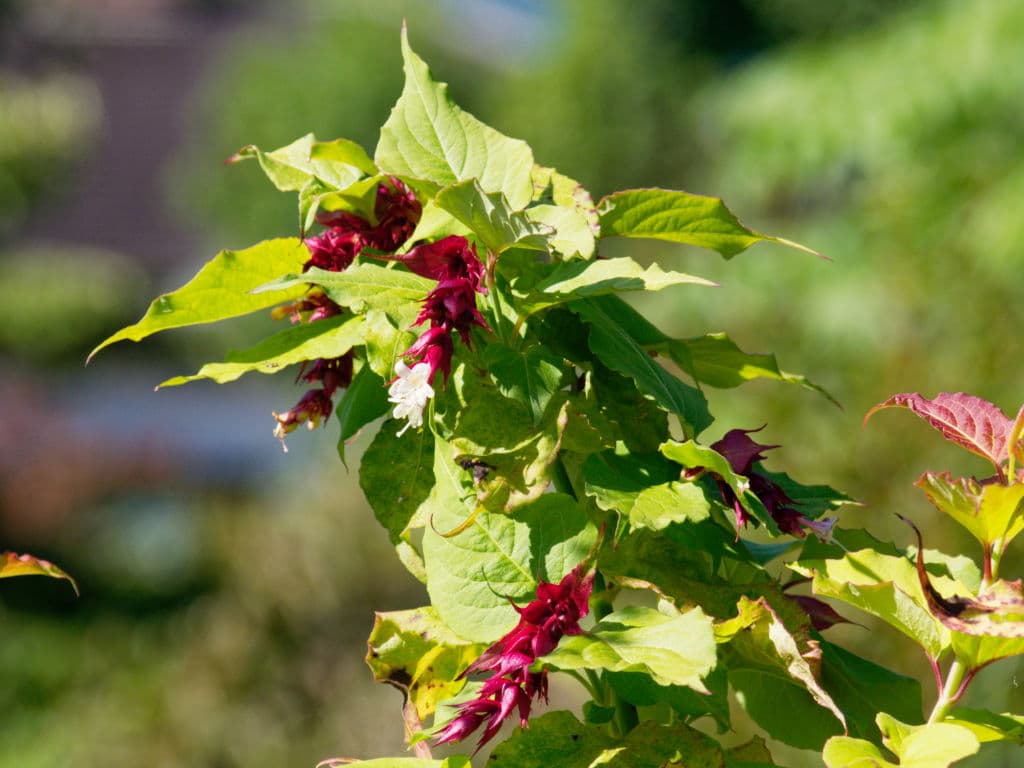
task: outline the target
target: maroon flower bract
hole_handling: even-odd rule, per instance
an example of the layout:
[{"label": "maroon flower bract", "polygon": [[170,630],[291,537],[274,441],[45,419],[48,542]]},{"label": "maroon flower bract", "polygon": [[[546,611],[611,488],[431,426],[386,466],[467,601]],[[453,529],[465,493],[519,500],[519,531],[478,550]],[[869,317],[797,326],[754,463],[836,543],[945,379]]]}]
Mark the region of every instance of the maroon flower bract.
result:
[{"label": "maroon flower bract", "polygon": [[520,616],[517,626],[490,647],[464,671],[462,676],[490,672],[491,676],[485,681],[478,697],[461,705],[457,716],[438,734],[437,745],[462,741],[484,724],[484,731],[477,745],[478,750],[493,737],[513,711],[518,711],[521,727],[527,726],[533,698],[547,698],[547,670],[529,671],[534,662],[552,651],[563,636],[582,634],[578,621],[588,613],[593,577],[576,567],[557,584],[545,582],[538,583],[535,599],[521,609],[513,604]]}]

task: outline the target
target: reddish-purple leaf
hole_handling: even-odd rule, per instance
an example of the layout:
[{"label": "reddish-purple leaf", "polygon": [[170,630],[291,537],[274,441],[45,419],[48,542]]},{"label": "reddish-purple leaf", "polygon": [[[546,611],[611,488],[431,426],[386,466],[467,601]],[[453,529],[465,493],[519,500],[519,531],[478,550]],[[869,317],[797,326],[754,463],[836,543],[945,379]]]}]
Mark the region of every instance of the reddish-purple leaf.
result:
[{"label": "reddish-purple leaf", "polygon": [[68,580],[78,595],[77,585],[72,577],[51,562],[25,554],[21,555],[8,551],[0,554],[0,578],[28,575],[41,575]]},{"label": "reddish-purple leaf", "polygon": [[916,393],[902,393],[893,396],[870,410],[865,417],[865,423],[878,410],[890,407],[906,407],[924,419],[943,434],[946,439],[992,462],[998,470],[1001,463],[1008,458],[1008,441],[1012,426],[1010,420],[998,407],[983,399],[964,393],[940,393],[931,401]]}]

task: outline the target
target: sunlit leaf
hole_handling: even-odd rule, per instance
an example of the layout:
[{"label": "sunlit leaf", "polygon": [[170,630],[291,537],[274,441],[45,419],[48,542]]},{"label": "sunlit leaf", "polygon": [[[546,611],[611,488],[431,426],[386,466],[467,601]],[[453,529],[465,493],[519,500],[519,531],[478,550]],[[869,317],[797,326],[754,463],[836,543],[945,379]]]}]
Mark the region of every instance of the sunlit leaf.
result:
[{"label": "sunlit leaf", "polygon": [[359,179],[365,172],[353,162],[361,162],[361,158],[350,152],[343,155],[337,148],[333,153],[329,149],[321,154],[314,154],[315,140],[313,134],[307,134],[288,145],[267,153],[254,145],[243,147],[231,160],[255,157],[266,175],[280,191],[301,191],[311,180],[315,179],[334,189],[343,189]]},{"label": "sunlit leaf", "polygon": [[403,691],[415,706],[421,721],[433,713],[438,702],[456,695],[466,683],[458,677],[484,649],[483,645],[468,643],[457,636],[442,622],[435,608],[428,606],[410,610],[376,613],[373,629],[368,640],[369,651],[367,661],[377,681],[389,683]]},{"label": "sunlit leaf", "polygon": [[463,111],[450,100],[446,84],[434,81],[426,64],[412,51],[404,29],[402,39],[405,79],[403,92],[382,129],[374,160],[383,172],[426,179],[443,186],[476,178],[484,192],[504,194],[513,210],[523,209],[530,201],[533,193],[531,174],[533,166],[532,152],[525,142],[507,137]]},{"label": "sunlit leaf", "polygon": [[372,263],[358,263],[341,272],[336,272],[313,268],[302,274],[289,274],[261,286],[257,295],[267,291],[276,291],[292,289],[300,285],[316,285],[321,287],[330,299],[340,305],[361,313],[371,309],[379,309],[405,321],[404,326],[412,323],[420,307],[418,303],[436,286],[436,282],[397,268],[389,268]]},{"label": "sunlit leaf", "polygon": [[357,316],[348,318],[337,316],[310,323],[290,327],[271,336],[246,350],[235,350],[228,353],[224,362],[205,364],[196,374],[176,377],[160,383],[160,387],[176,386],[200,379],[210,379],[220,384],[234,381],[246,373],[254,371],[265,374],[274,374],[292,365],[321,358],[330,359],[340,357],[364,340],[364,318]]},{"label": "sunlit leaf", "polygon": [[79,591],[76,582],[70,575],[51,562],[26,554],[19,554],[8,551],[0,553],[0,578],[36,575],[68,580],[77,595]]},{"label": "sunlit leaf", "polygon": [[[938,657],[949,645],[949,632],[931,613],[913,564],[904,557],[883,554],[871,549],[847,553],[842,559],[818,560],[802,560],[789,566],[802,575],[812,577],[812,588],[816,595],[839,599],[885,621],[915,641],[933,658]],[[942,584],[956,587],[956,583],[947,578],[940,578]],[[961,586],[957,589],[964,594],[968,591]]]},{"label": "sunlit leaf", "polygon": [[758,241],[769,241],[791,246],[818,255],[810,249],[790,241],[758,233],[743,226],[719,198],[708,197],[677,191],[652,188],[628,190],[614,193],[601,199],[598,204],[602,237],[616,236],[656,239],[699,246],[717,251],[725,258],[730,258]]},{"label": "sunlit leaf", "polygon": [[577,299],[631,291],[657,291],[674,285],[693,284],[711,286],[715,284],[702,278],[671,271],[665,272],[656,264],[644,268],[629,257],[591,261],[574,261],[566,262],[555,268],[547,278],[537,285],[531,293],[523,299],[522,306],[530,312]]},{"label": "sunlit leaf", "polygon": [[934,723],[910,726],[883,712],[877,715],[876,721],[882,733],[886,747],[898,755],[900,768],[948,768],[952,763],[976,753],[980,746],[979,741],[970,729],[950,723]]},{"label": "sunlit leaf", "polygon": [[1007,442],[1013,424],[998,407],[981,398],[964,393],[939,393],[932,401],[916,393],[900,393],[873,407],[865,416],[865,422],[878,410],[893,407],[906,407],[924,419],[942,434],[945,439],[992,462],[997,468],[1008,456]]},{"label": "sunlit leaf", "polygon": [[522,213],[512,210],[500,192],[489,194],[483,190],[477,180],[472,179],[442,189],[434,199],[435,204],[467,227],[484,245],[488,251],[498,254],[512,246],[541,250],[545,250],[551,228],[528,218]]},{"label": "sunlit leaf", "polygon": [[292,299],[305,293],[307,286],[300,280],[267,292],[251,293],[255,289],[284,274],[300,270],[309,257],[308,249],[296,237],[264,241],[243,251],[223,251],[203,267],[195,277],[181,288],[156,299],[140,321],[113,334],[92,351],[90,358],[106,346],[122,340],[138,341],[156,332],[190,325],[208,323],[239,316]]},{"label": "sunlit leaf", "polygon": [[698,607],[672,617],[651,608],[629,606],[613,613],[601,620],[586,634],[563,638],[555,650],[544,658],[544,662],[558,669],[569,670],[587,669],[620,672],[642,672],[661,685],[683,685],[702,692],[706,690],[702,680],[716,665],[716,643],[711,621]]},{"label": "sunlit leaf", "polygon": [[949,472],[940,474],[927,472],[915,483],[935,506],[961,524],[986,547],[1000,540],[1004,546],[1024,529],[1024,485],[1005,486],[997,484],[982,486],[975,480],[966,478],[953,478]]}]

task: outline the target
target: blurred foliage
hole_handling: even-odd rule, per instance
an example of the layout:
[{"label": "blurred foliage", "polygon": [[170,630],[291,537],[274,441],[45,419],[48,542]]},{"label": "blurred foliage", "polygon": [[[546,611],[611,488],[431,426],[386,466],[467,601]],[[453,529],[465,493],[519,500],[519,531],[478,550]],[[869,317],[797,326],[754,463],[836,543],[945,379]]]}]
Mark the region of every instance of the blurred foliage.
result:
[{"label": "blurred foliage", "polygon": [[[486,35],[444,14],[472,3],[308,2],[306,17],[284,16],[239,30],[216,64],[192,120],[197,139],[171,168],[173,204],[200,229],[213,252],[298,230],[294,206],[265,183],[253,162],[225,168],[221,162],[246,143],[276,147],[311,129],[324,139],[345,135],[371,148],[402,84],[397,27],[406,16],[413,42],[467,110],[534,145],[540,162],[561,167],[600,194],[632,185],[658,185],[723,195],[747,225],[808,243],[834,260],[830,263],[763,244],[725,265],[701,254],[698,272],[722,282],[719,290],[692,288],[645,307],[666,331],[684,336],[714,324],[747,350],[777,352],[781,364],[826,386],[846,407],[840,412],[812,395],[764,382],[711,396],[722,423],[754,428],[767,421],[762,442],[784,444],[767,462],[808,482],[828,482],[871,504],[841,517],[907,544],[907,531],[885,524],[894,510],[922,520],[932,513],[911,483],[924,469],[984,473],[982,464],[963,463],[909,415],[882,414],[861,430],[865,410],[897,391],[970,391],[1011,409],[1021,400],[1014,367],[1024,353],[1014,300],[1020,295],[1024,158],[1019,149],[1024,120],[1024,6],[1014,0],[820,3],[815,0],[656,0],[633,6],[607,0],[507,4],[526,14],[525,25]],[[398,693],[372,687],[360,653],[375,609],[408,608],[420,599],[416,585],[391,581],[398,572],[354,482],[342,472],[324,436],[324,455],[283,488],[193,503],[199,514],[143,514],[130,526],[113,500],[90,511],[44,554],[87,553],[62,564],[81,579],[82,601],[39,600],[39,580],[4,587],[2,620],[15,629],[0,637],[0,670],[7,682],[0,706],[11,717],[0,737],[0,765],[35,766],[70,757],[82,764],[308,765],[340,751],[362,756],[399,749]],[[90,136],[98,121],[96,92],[83,80],[0,83],[0,235],[65,174],[70,148]],[[31,312],[62,312],[60,346],[89,333],[55,275],[68,275],[66,263],[40,251],[16,268],[3,262],[0,296],[13,323],[0,339],[35,337]],[[89,285],[89,314],[132,282],[105,258],[69,278]],[[843,642],[861,642],[871,657],[929,674],[917,659],[891,660],[906,647],[885,633],[838,626]],[[1019,688],[983,672],[973,696],[1020,711],[1024,705]],[[681,270],[697,255],[683,247],[651,245],[641,252]],[[926,546],[970,548],[943,524],[925,528]],[[139,571],[125,555],[124,539],[161,561]]]},{"label": "blurred foliage", "polygon": [[[135,311],[137,307],[128,307],[125,298],[146,289],[148,282],[142,269],[130,259],[122,255],[102,250],[53,244],[34,243],[0,253],[0,304],[4,309],[5,321],[0,327],[0,353],[38,364],[51,363],[72,358],[79,364],[83,355],[102,334],[126,319],[128,311]],[[39,332],[45,325],[46,333]]]},{"label": "blurred foliage", "polygon": [[98,93],[88,79],[66,72],[35,78],[0,72],[0,238],[10,235],[32,206],[62,190],[74,161],[84,156],[83,150],[94,138],[99,126],[101,111]]}]

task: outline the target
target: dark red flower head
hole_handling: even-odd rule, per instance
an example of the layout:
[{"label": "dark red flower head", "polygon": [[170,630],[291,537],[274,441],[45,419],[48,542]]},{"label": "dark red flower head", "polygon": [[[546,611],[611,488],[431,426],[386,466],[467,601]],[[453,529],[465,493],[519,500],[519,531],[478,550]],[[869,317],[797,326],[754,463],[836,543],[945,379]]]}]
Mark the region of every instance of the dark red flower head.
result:
[{"label": "dark red flower head", "polygon": [[516,627],[490,647],[466,669],[463,675],[490,672],[490,677],[485,681],[478,697],[461,705],[456,716],[438,735],[436,744],[460,742],[486,723],[483,733],[477,745],[478,750],[495,735],[502,724],[514,711],[518,712],[521,727],[526,727],[533,700],[537,698],[547,699],[547,671],[531,672],[530,668],[535,660],[551,652],[563,636],[581,634],[579,619],[588,613],[593,576],[584,574],[578,566],[557,584],[542,582],[537,585],[537,598],[522,608],[515,606],[520,618]]},{"label": "dark red flower head", "polygon": [[[780,447],[776,445],[760,445],[749,437],[756,430],[733,429],[710,447],[727,459],[734,473],[748,477],[751,492],[760,500],[766,511],[776,523],[781,531],[803,539],[809,530],[821,539],[826,540],[830,537],[835,518],[815,521],[805,517],[794,507],[798,506],[776,482],[753,466],[764,459],[764,451]],[[718,485],[726,504],[732,506],[735,514],[737,529],[742,528],[749,520],[749,515],[729,485],[719,479]]]},{"label": "dark red flower head", "polygon": [[406,254],[392,257],[405,265],[411,272],[439,282],[459,278],[468,279],[475,291],[486,292],[482,285],[484,268],[473,245],[463,236],[451,235],[435,242],[418,245]]}]

